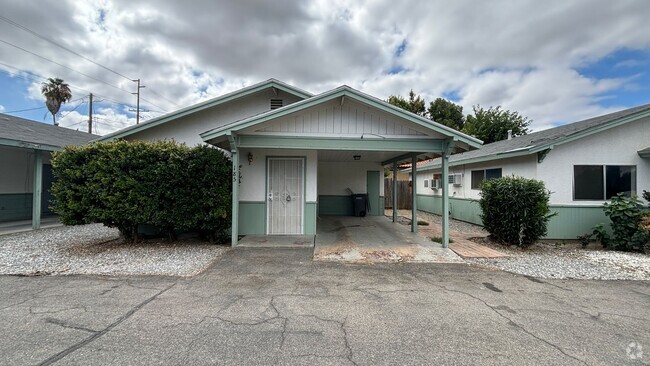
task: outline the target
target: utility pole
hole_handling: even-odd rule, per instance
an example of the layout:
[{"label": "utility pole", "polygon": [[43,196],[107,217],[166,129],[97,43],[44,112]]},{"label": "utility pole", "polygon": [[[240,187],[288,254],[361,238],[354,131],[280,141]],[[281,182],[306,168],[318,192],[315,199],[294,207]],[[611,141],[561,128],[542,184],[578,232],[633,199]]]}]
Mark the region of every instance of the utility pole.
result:
[{"label": "utility pole", "polygon": [[140,116],[140,90],[141,88],[145,88],[147,86],[141,86],[140,81],[141,83],[140,79],[134,79],[133,82],[137,82],[137,92],[131,94],[137,95],[136,115],[136,124],[139,124]]},{"label": "utility pole", "polygon": [[92,121],[93,105],[93,95],[94,94],[90,93],[89,98],[88,121],[88,133],[91,134],[92,134],[92,125],[93,119]]}]

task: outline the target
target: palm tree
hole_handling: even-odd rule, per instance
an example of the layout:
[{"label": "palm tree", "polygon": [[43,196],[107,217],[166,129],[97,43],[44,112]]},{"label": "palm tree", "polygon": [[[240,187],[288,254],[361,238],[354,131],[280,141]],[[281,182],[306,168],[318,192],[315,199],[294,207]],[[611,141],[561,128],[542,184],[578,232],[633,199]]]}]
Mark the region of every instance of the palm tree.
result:
[{"label": "palm tree", "polygon": [[54,125],[58,126],[55,117],[59,111],[62,103],[70,101],[72,97],[72,94],[68,84],[61,79],[57,78],[48,78],[47,82],[42,83],[41,91],[46,99],[46,107],[52,115]]}]

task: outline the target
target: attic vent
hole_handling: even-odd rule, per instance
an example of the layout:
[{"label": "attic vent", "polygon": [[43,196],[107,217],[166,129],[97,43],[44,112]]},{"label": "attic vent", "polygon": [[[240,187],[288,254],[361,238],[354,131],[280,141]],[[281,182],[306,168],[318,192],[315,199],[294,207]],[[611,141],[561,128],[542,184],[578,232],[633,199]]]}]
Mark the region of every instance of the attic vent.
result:
[{"label": "attic vent", "polygon": [[281,108],[283,105],[283,100],[281,99],[271,99],[270,102],[270,108],[271,110]]}]

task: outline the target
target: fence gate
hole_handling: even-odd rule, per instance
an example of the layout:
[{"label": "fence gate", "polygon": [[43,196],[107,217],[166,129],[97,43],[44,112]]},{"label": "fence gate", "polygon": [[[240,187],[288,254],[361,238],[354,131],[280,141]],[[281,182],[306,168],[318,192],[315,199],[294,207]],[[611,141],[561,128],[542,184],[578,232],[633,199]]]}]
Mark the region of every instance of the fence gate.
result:
[{"label": "fence gate", "polygon": [[[411,189],[409,181],[397,181],[397,209],[411,209],[412,207]],[[392,209],[393,203],[393,182],[392,178],[385,178],[384,181],[385,204],[385,208]]]}]

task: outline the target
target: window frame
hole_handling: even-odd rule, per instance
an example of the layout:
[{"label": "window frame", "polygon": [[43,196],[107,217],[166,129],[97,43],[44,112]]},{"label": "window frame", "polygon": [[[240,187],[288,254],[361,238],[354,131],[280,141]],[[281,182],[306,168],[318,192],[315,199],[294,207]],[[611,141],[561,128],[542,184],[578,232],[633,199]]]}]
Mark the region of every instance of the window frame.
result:
[{"label": "window frame", "polygon": [[[572,200],[579,202],[590,201],[595,202],[593,201],[603,202],[611,200],[611,197],[607,198],[608,186],[607,172],[609,167],[626,168],[632,168],[633,173],[630,177],[630,195],[636,195],[638,191],[637,173],[638,169],[637,165],[629,164],[631,165],[621,164],[573,164],[572,191]],[[601,198],[597,199],[587,198],[576,198],[576,167],[583,167],[585,166],[600,167],[601,171],[602,187]]]},{"label": "window frame", "polygon": [[[481,185],[483,181],[487,180],[487,171],[494,171],[498,170],[500,172],[499,177],[494,178],[494,177],[489,179],[497,179],[503,177],[503,169],[504,168],[501,167],[497,168],[488,168],[472,170],[470,172],[470,189],[473,190],[479,190],[480,192],[480,185]],[[482,178],[478,184],[478,187],[474,188],[474,173],[477,172],[482,172]]]}]

